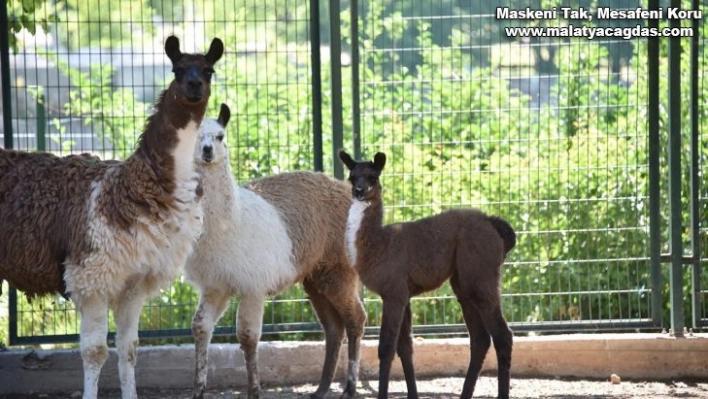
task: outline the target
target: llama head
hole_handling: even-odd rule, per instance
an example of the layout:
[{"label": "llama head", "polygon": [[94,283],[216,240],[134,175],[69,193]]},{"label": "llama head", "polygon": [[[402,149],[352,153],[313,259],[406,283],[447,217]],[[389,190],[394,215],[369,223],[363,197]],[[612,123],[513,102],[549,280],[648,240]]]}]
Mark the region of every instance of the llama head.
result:
[{"label": "llama head", "polygon": [[352,195],[356,200],[368,202],[381,199],[382,187],[379,180],[380,175],[386,163],[386,155],[381,152],[376,153],[373,161],[356,161],[346,152],[340,150],[339,156],[342,161],[350,171],[348,179],[352,185]]},{"label": "llama head", "polygon": [[219,114],[217,119],[209,118],[205,118],[200,125],[198,137],[194,156],[197,163],[209,164],[212,163],[216,164],[228,158],[228,150],[225,140],[225,130],[230,118],[230,110],[228,106],[222,103]]},{"label": "llama head", "polygon": [[190,54],[181,52],[179,40],[174,36],[169,36],[165,43],[165,52],[171,61],[175,78],[172,88],[174,97],[183,104],[190,105],[205,103],[209,99],[211,78],[214,72],[213,66],[222,56],[224,49],[222,41],[218,38],[214,38],[207,53],[205,54]]}]

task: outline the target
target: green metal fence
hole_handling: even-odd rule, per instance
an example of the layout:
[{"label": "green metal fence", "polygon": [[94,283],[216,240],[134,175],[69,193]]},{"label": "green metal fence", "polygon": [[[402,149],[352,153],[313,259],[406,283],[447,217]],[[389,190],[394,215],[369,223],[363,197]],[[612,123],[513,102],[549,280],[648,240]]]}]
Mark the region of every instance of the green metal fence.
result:
[{"label": "green metal fence", "polygon": [[[341,177],[343,172],[333,153],[341,146],[364,158],[384,150],[390,158],[383,176],[387,222],[410,220],[456,207],[476,207],[506,217],[518,232],[518,245],[511,253],[503,271],[504,313],[515,332],[648,330],[698,328],[707,324],[708,276],[700,271],[708,256],[708,191],[704,183],[708,156],[708,91],[704,20],[594,21],[587,26],[624,28],[678,25],[693,28],[694,39],[508,37],[505,27],[563,27],[574,22],[560,18],[533,22],[499,19],[493,2],[451,1],[391,1],[245,0],[234,3],[206,0],[196,2],[131,0],[111,9],[86,2],[52,2],[29,13],[10,0],[8,21],[49,21],[47,32],[11,34],[18,51],[2,51],[4,147],[65,153],[91,151],[110,159],[128,155],[155,96],[170,78],[162,43],[167,34],[177,33],[189,51],[202,50],[213,36],[222,37],[227,47],[213,83],[212,115],[220,102],[228,102],[234,115],[227,135],[237,180],[241,181],[290,170],[316,169]],[[72,303],[58,297],[28,302],[11,289],[0,301],[8,306],[6,339],[11,344],[76,342],[79,323]],[[189,285],[179,280],[143,309],[140,337],[188,339],[197,296]],[[319,329],[302,289],[295,287],[267,301],[264,332],[269,339],[305,339],[319,336]],[[414,334],[446,335],[465,333],[462,317],[448,285],[414,300]],[[635,6],[665,8],[674,4],[616,1],[575,1],[571,6],[623,8]],[[381,312],[381,300],[363,290],[368,317],[368,333],[375,335]],[[222,340],[233,340],[236,299],[216,329]],[[539,7],[540,2],[509,3],[513,7]],[[685,8],[706,8],[696,1],[678,4]]]},{"label": "green metal fence", "polygon": [[[692,318],[694,326],[705,328],[708,324],[708,273],[702,271],[708,261],[708,183],[705,178],[708,167],[708,157],[704,154],[708,145],[708,98],[705,93],[708,92],[708,75],[705,70],[708,65],[708,58],[705,22],[695,20],[692,25],[694,29],[703,31],[701,35],[694,37],[691,44],[691,53],[690,70],[694,78],[691,82],[690,97],[692,102],[690,131],[691,131],[692,164],[697,173],[691,174],[691,191],[693,199],[691,210],[691,223],[693,255],[697,260],[693,267],[691,275],[691,288]],[[692,5],[697,8],[700,3],[695,0]]]}]

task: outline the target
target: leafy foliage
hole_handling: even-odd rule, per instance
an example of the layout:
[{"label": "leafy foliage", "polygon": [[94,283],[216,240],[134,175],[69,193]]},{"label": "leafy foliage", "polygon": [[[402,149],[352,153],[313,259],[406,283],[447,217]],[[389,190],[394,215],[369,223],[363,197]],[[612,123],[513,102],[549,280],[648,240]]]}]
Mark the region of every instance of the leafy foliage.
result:
[{"label": "leafy foliage", "polygon": [[[402,66],[384,79],[375,69],[363,72],[366,79],[362,89],[365,109],[365,147],[371,152],[385,150],[393,161],[384,176],[389,221],[403,221],[433,214],[453,206],[477,206],[506,217],[519,232],[519,241],[504,272],[504,292],[510,294],[504,308],[508,319],[515,321],[554,321],[572,318],[589,319],[650,318],[649,289],[646,136],[635,131],[638,122],[627,119],[630,108],[645,107],[646,99],[630,104],[629,98],[646,98],[646,87],[617,81],[603,69],[608,50],[593,43],[571,43],[558,48],[561,74],[551,91],[555,100],[534,111],[530,106],[530,99],[494,74],[494,67],[465,68],[474,64],[470,56],[458,51],[441,51],[431,40],[427,23],[419,23],[416,47],[427,50],[415,74]],[[382,58],[369,31],[379,36],[399,34],[386,18],[373,17],[363,39],[365,65],[381,65]],[[422,320],[445,300],[421,300],[415,308],[416,318]],[[432,296],[451,294],[447,287]],[[451,319],[461,322],[459,311]]]},{"label": "leafy foliage", "polygon": [[[90,126],[103,140],[109,143],[112,150],[102,155],[112,158],[124,159],[132,153],[137,137],[143,126],[147,116],[148,104],[138,101],[132,88],[114,88],[112,84],[114,68],[111,64],[93,64],[87,72],[71,67],[54,53],[46,52],[41,54],[57,65],[58,69],[69,77],[72,84],[72,88],[69,93],[69,101],[63,105],[63,115],[81,118],[86,126]],[[52,122],[58,126],[58,119]]]},{"label": "leafy foliage", "polygon": [[[470,39],[465,27],[455,24],[443,28],[426,20],[407,18],[406,5],[397,6],[371,2],[360,24],[362,154],[387,151],[390,161],[383,176],[388,223],[425,217],[453,207],[476,207],[507,218],[518,233],[518,246],[512,251],[503,272],[504,309],[507,319],[514,322],[644,319],[651,317],[651,273],[649,261],[648,121],[647,43],[634,40],[632,57],[622,72],[616,72],[612,44],[583,41],[555,42],[550,60],[559,76],[548,80],[548,98],[543,101],[512,87],[497,59],[490,57],[480,62],[480,54],[467,51]],[[228,140],[237,180],[243,181],[284,171],[312,168],[312,108],[306,44],[297,42],[295,50],[237,55],[235,61],[222,65],[214,91],[213,116],[219,102],[227,102],[233,111]],[[132,147],[131,136],[147,107],[135,100],[129,89],[112,89],[109,66],[95,66],[90,73],[67,70],[77,87],[65,112],[103,121],[102,133],[124,157]],[[141,321],[141,329],[188,328],[197,299],[193,290],[181,280],[148,306]],[[414,324],[461,324],[462,317],[447,284],[439,290],[414,301]],[[298,323],[316,320],[297,286],[267,303],[266,323]],[[381,51],[382,44],[405,40],[418,51],[408,59],[395,51]],[[702,129],[708,119],[708,84],[701,84],[697,98]],[[381,316],[380,300],[365,292],[369,323],[376,326]],[[708,226],[708,185],[702,184],[700,194],[700,226]],[[668,326],[668,273],[664,266],[660,288],[665,322]],[[708,163],[708,135],[699,136],[701,178]],[[685,248],[693,238],[701,241],[703,259],[708,257],[708,238],[703,227],[697,238],[684,231]],[[344,84],[344,115],[351,115],[351,86]],[[701,49],[699,79],[705,83],[708,55]],[[667,104],[667,75],[661,75],[661,104]],[[661,143],[667,143],[667,116],[661,115]],[[668,242],[666,212],[661,212],[662,242]],[[667,176],[666,147],[661,146],[661,176]],[[666,179],[662,179],[662,210],[668,209]],[[44,322],[23,327],[29,334],[42,332]],[[233,327],[233,307],[218,324]],[[329,87],[324,87],[323,111],[330,108]],[[351,119],[345,118],[346,143],[351,143]],[[47,301],[40,305],[23,305],[23,311],[54,306]],[[689,74],[682,74],[681,92],[688,93]],[[661,68],[666,71],[667,50],[662,41]],[[681,114],[683,126],[689,126],[688,103]],[[688,204],[688,178],[682,189],[684,204]],[[686,325],[690,325],[690,301],[686,300]],[[687,46],[682,53],[682,65],[689,65]],[[280,338],[308,338],[312,335],[276,335]],[[524,43],[500,48],[522,51]],[[304,5],[298,1],[291,13],[301,13]],[[684,292],[691,293],[690,279],[684,279]],[[682,176],[688,176],[688,162],[682,163]],[[325,148],[331,147],[331,137],[325,133]],[[707,37],[706,24],[701,24],[701,37]],[[76,328],[75,321],[67,320],[68,329]],[[326,166],[330,170],[334,159],[326,158]],[[689,220],[689,208],[685,205],[684,220]],[[683,140],[684,153],[688,153],[688,140]],[[158,14],[168,13],[152,3]],[[325,112],[324,126],[329,126],[329,115]]]},{"label": "leafy foliage", "polygon": [[55,2],[51,2],[47,0],[2,0],[6,1],[8,9],[8,21],[7,28],[9,32],[9,44],[16,54],[18,47],[17,35],[25,28],[31,35],[36,35],[38,27],[45,32],[49,31],[49,24],[57,21],[57,15],[54,6],[61,3],[61,0]]}]

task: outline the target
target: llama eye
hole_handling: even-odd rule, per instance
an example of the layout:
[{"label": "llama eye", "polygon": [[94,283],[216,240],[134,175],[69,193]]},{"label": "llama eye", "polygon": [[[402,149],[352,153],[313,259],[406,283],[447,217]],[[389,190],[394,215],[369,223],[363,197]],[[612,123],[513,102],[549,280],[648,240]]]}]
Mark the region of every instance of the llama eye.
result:
[{"label": "llama eye", "polygon": [[223,141],[224,137],[224,135],[217,135],[217,137],[216,137],[218,141]]},{"label": "llama eye", "polygon": [[206,68],[203,72],[206,77],[209,78],[215,73],[214,69],[210,68]]}]

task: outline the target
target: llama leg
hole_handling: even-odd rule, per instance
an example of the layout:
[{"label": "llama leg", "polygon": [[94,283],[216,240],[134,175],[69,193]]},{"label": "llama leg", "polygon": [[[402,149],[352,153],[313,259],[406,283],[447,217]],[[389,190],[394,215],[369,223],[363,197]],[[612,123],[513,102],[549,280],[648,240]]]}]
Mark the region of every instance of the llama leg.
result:
[{"label": "llama leg", "polygon": [[262,329],[262,321],[264,310],[264,296],[243,296],[240,302],[237,313],[237,336],[241,349],[243,350],[247,369],[248,381],[248,399],[259,399],[260,387],[258,371],[258,355],[257,351]]},{"label": "llama leg", "polygon": [[351,307],[348,309],[351,313],[347,316],[343,316],[348,340],[348,358],[349,360],[347,378],[347,383],[340,398],[350,398],[356,395],[356,388],[359,376],[360,352],[361,340],[363,336],[366,319],[366,313],[364,312],[362,304],[357,296],[351,303]]},{"label": "llama leg", "polygon": [[311,398],[324,398],[332,383],[337,365],[339,352],[344,335],[344,328],[337,312],[328,299],[321,293],[310,279],[305,279],[303,283],[305,290],[321,324],[325,333],[325,358],[320,383],[315,393],[311,394]]},{"label": "llama leg", "polygon": [[396,346],[403,316],[406,306],[405,302],[394,300],[383,299],[383,306],[382,323],[379,341],[378,354],[380,364],[379,371],[379,386],[378,399],[386,399],[388,396],[388,389],[391,365],[395,354]]},{"label": "llama leg", "polygon": [[366,316],[358,291],[358,276],[352,268],[346,264],[329,271],[337,274],[326,280],[327,284],[323,287],[320,287],[336,310],[337,316],[346,330],[348,341],[348,362],[347,383],[340,398],[349,398],[355,395],[359,375],[360,353],[361,340],[363,336]]},{"label": "llama leg", "polygon": [[470,339],[471,354],[470,361],[460,397],[462,399],[470,399],[473,393],[485,358],[491,343],[490,335],[485,328],[482,322],[479,314],[475,308],[473,301],[465,297],[460,297],[458,300],[462,309],[464,319],[466,323]]},{"label": "llama leg", "polygon": [[81,315],[80,338],[80,351],[83,362],[84,380],[84,386],[83,399],[96,399],[98,394],[98,381],[102,367],[109,355],[106,342],[108,329],[107,320],[108,305],[105,299],[95,297],[77,301],[78,309]]},{"label": "llama leg", "polygon": [[[498,399],[509,399],[511,361],[513,340],[513,335],[505,320],[501,309],[500,276],[501,263],[504,257],[500,245],[496,248],[492,246],[480,249],[469,245],[460,244],[457,249],[456,264],[456,270],[450,280],[451,285],[463,309],[463,313],[469,330],[471,341],[482,348],[489,348],[489,334],[496,350],[498,373]],[[479,372],[472,369],[468,371],[461,398],[465,399],[470,397],[477,378],[472,379],[470,375]],[[470,366],[479,363],[475,369],[480,368],[487,350],[478,351],[473,347]],[[490,263],[493,258],[498,258],[500,263]],[[488,253],[482,254],[482,249]]]},{"label": "llama leg", "polygon": [[200,297],[199,304],[192,321],[192,330],[195,341],[195,369],[194,392],[193,397],[196,399],[203,399],[207,381],[208,347],[212,337],[215,324],[229,305],[230,295],[221,292],[208,289],[204,289]]},{"label": "llama leg", "polygon": [[137,282],[120,294],[119,300],[116,303],[114,314],[116,325],[116,338],[115,342],[118,355],[118,365],[122,396],[123,399],[137,399],[135,379],[135,367],[137,359],[136,351],[138,344],[138,328],[140,315],[145,296],[141,291],[141,287]]},{"label": "llama leg", "polygon": [[[349,360],[347,378],[347,383],[341,396],[343,398],[352,398],[356,393],[356,388],[359,376],[360,354],[360,350],[361,340],[363,336],[366,319],[366,314],[357,293],[355,291],[349,298],[348,305],[343,309],[338,309],[340,315],[345,325],[348,341],[348,358]],[[335,306],[340,305],[337,302]]]},{"label": "llama leg", "polygon": [[510,372],[513,341],[513,335],[506,322],[503,316],[498,299],[494,301],[482,302],[476,301],[475,304],[486,329],[491,335],[497,356],[498,370],[498,399],[508,399],[510,387]]},{"label": "llama leg", "polygon": [[401,361],[402,366],[406,382],[408,392],[407,397],[409,399],[413,399],[418,397],[413,360],[412,326],[412,316],[409,302],[405,309],[402,320],[398,338],[397,353]]}]

